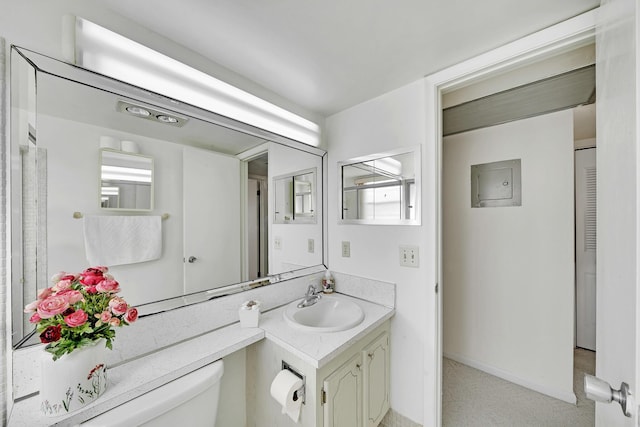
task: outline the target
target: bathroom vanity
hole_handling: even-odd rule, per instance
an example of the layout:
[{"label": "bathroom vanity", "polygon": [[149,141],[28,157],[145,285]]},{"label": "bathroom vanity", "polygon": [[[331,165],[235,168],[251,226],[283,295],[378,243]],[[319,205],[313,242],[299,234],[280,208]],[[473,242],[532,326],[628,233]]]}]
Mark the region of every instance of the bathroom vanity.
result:
[{"label": "bathroom vanity", "polygon": [[[60,417],[40,416],[38,395],[33,395],[39,384],[39,359],[42,349],[36,346],[14,353],[14,374],[22,380],[14,387],[24,398],[14,403],[8,426],[74,426],[219,359],[224,358],[244,349],[246,353],[246,426],[354,426],[350,421],[346,424],[330,423],[332,413],[341,421],[360,416],[363,421],[365,413],[383,416],[388,408],[389,319],[394,315],[395,288],[393,284],[336,273],[340,292],[336,297],[355,302],[363,309],[364,317],[361,323],[348,330],[329,333],[309,333],[295,329],[286,323],[282,313],[290,302],[301,299],[310,281],[319,283],[322,272],[238,294],[142,318],[128,331],[124,329],[115,342],[111,357],[121,363],[109,363],[109,385],[106,392],[96,401],[80,410]],[[269,386],[282,367],[283,360],[305,375],[306,396],[298,425],[281,413],[281,408],[269,394]],[[240,328],[236,310],[247,298],[261,301],[264,311],[258,328]],[[358,425],[377,425],[365,419],[367,423]],[[328,404],[322,404],[323,394]]]},{"label": "bathroom vanity", "polygon": [[[247,414],[248,426],[272,425],[283,427],[301,425],[306,427],[377,426],[389,409],[389,363],[390,359],[389,344],[389,319],[394,313],[390,308],[344,295],[338,297],[354,301],[366,312],[363,323],[353,329],[341,332],[321,333],[300,330],[287,324],[283,315],[286,307],[268,312],[260,323],[266,338],[247,349],[247,362],[248,406],[253,409]],[[298,424],[281,412],[281,408],[269,394],[270,383],[282,367],[282,361],[305,378],[305,396]]]}]

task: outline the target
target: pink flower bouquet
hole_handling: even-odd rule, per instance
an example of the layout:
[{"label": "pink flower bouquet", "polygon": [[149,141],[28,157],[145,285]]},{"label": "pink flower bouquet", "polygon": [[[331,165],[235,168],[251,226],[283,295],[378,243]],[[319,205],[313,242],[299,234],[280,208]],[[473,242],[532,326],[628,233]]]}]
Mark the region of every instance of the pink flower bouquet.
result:
[{"label": "pink flower bouquet", "polygon": [[120,290],[119,284],[108,272],[108,267],[99,266],[86,269],[80,275],[61,272],[52,277],[53,286],[39,291],[37,300],[25,306],[24,313],[33,313],[29,321],[35,324],[42,343],[47,343],[45,350],[53,354],[53,361],[76,349],[89,345],[102,338],[106,339],[106,347],[112,349],[112,341],[115,337],[115,329],[136,322],[138,315],[137,309],[128,305],[126,301],[116,295]]}]

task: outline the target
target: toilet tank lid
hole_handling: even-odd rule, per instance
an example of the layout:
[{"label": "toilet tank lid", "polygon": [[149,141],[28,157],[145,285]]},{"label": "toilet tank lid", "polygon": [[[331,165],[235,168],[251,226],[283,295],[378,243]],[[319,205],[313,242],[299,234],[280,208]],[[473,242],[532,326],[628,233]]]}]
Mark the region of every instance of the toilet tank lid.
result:
[{"label": "toilet tank lid", "polygon": [[143,423],[184,403],[207,390],[219,382],[224,372],[224,365],[221,359],[193,371],[106,412],[82,424],[82,426],[93,427],[103,426],[118,427],[127,427]]}]

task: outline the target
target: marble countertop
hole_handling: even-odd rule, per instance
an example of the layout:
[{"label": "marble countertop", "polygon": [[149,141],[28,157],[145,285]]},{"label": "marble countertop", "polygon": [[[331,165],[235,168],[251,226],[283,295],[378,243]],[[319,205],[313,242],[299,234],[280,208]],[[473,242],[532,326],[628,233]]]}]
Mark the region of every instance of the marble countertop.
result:
[{"label": "marble countertop", "polygon": [[355,327],[345,331],[325,333],[309,332],[292,327],[285,320],[283,316],[286,305],[263,314],[260,321],[260,328],[265,331],[266,337],[314,367],[319,368],[324,366],[343,351],[380,325],[393,316],[395,309],[361,299],[341,294],[334,293],[335,298],[342,298],[353,301],[363,309],[365,319]]},{"label": "marble countertop", "polygon": [[99,399],[78,411],[59,417],[44,417],[40,411],[40,401],[37,396],[25,399],[15,403],[9,419],[8,426],[36,427],[41,426],[73,426],[124,403],[166,383],[263,339],[265,335],[261,328],[242,328],[236,323],[153,353],[110,369],[108,371],[109,385],[106,391]]},{"label": "marble countertop", "polygon": [[37,395],[19,401],[14,404],[8,423],[8,427],[73,426],[137,397],[164,384],[265,338],[271,340],[316,368],[321,368],[351,345],[394,315],[394,308],[371,302],[358,298],[336,293],[336,298],[344,298],[355,302],[363,309],[364,319],[359,325],[346,331],[327,333],[306,332],[292,327],[283,318],[284,305],[262,314],[258,328],[241,328],[238,322],[202,335],[162,349],[109,369],[109,386],[106,392],[95,402],[76,412],[59,417],[46,417],[40,414],[40,402]]}]

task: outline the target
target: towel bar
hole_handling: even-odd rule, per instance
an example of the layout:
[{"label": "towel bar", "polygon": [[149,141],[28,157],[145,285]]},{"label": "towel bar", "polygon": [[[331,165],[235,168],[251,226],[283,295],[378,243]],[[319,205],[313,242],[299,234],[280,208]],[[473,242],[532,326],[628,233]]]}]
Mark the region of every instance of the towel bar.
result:
[{"label": "towel bar", "polygon": [[[83,218],[83,216],[82,212],[79,212],[77,211],[73,213],[73,218],[75,219],[79,219]],[[164,220],[168,219],[169,218],[169,214],[167,213],[165,213],[161,215],[161,219]]]}]

